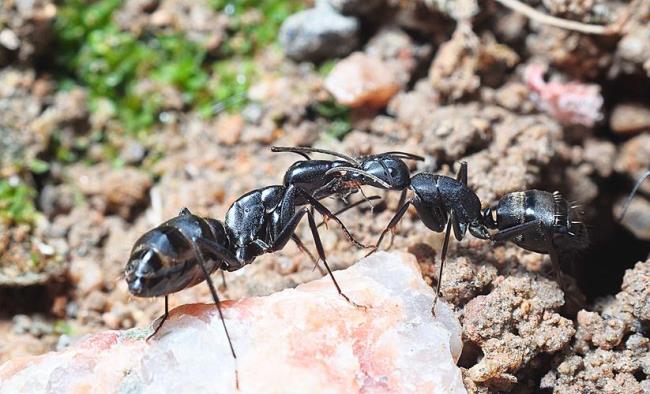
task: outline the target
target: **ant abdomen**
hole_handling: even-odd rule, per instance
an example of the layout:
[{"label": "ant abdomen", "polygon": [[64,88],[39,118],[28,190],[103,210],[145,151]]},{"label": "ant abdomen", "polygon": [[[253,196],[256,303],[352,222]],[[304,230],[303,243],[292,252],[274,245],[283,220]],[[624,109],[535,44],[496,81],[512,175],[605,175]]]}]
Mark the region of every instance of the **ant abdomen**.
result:
[{"label": "ant abdomen", "polygon": [[[539,190],[529,190],[510,193],[501,198],[496,209],[496,222],[492,225],[503,232],[513,232],[508,238],[522,248],[539,253],[547,254],[551,252],[550,248],[556,248],[562,250],[576,250],[585,248],[588,244],[586,227],[582,222],[577,206],[573,206],[557,192],[553,193]],[[521,231],[511,231],[517,228]]]},{"label": "ant abdomen", "polygon": [[[131,293],[141,297],[153,297],[165,295],[193,286],[205,280],[203,272],[197,263],[196,254],[192,246],[192,238],[205,238],[226,246],[228,241],[222,224],[218,221],[211,219],[205,219],[184,211],[180,215],[173,218],[146,233],[135,243],[125,270],[125,277]],[[209,272],[213,272],[220,268],[227,268],[220,266],[219,259],[214,258],[206,251],[206,268]]]}]

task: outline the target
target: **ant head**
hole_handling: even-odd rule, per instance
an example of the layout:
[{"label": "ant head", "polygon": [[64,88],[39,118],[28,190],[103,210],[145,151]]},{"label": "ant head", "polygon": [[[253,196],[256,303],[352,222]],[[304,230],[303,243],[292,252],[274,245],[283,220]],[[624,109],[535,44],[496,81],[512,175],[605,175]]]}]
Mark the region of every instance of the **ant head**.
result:
[{"label": "ant head", "polygon": [[[402,190],[406,188],[410,185],[410,170],[403,160],[390,154],[382,154],[366,157],[362,162],[360,166],[362,171],[371,175],[379,179],[387,184],[391,190]],[[376,187],[385,188],[385,186],[377,183],[369,178],[364,178],[362,173],[353,175],[356,177],[363,178],[363,183],[371,185]]]}]

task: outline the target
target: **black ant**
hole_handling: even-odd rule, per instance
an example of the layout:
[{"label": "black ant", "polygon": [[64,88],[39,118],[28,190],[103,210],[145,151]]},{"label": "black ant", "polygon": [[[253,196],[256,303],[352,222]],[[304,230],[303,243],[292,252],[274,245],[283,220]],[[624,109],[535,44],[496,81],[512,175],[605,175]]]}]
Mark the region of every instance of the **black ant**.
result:
[{"label": "black ant", "polygon": [[[420,173],[411,177],[409,183],[401,183],[402,194],[400,207],[380,236],[371,253],[378,249],[388,231],[393,232],[410,205],[414,206],[422,222],[430,229],[436,232],[445,231],[434,306],[440,293],[443,269],[447,253],[451,230],[453,228],[455,237],[458,241],[462,240],[467,230],[476,238],[497,241],[511,240],[524,249],[550,255],[554,270],[558,275],[560,265],[558,252],[569,252],[585,248],[588,244],[586,226],[580,221],[579,212],[557,193],[534,190],[510,193],[500,200],[496,209],[496,220],[490,208],[481,213],[481,203],[478,197],[467,185],[467,164],[463,161],[456,178],[428,173]],[[330,169],[327,174],[353,170],[343,167]],[[408,179],[408,168],[404,165],[402,174],[397,179]],[[410,189],[414,195],[411,199],[405,201],[406,188]],[[490,234],[488,229],[500,230],[495,234]],[[396,186],[391,188],[399,191],[400,187]],[[356,174],[363,176],[357,170]]]},{"label": "black ant", "polygon": [[237,360],[234,348],[224,320],[217,293],[209,275],[217,270],[235,271],[252,262],[260,255],[281,250],[293,237],[294,231],[306,213],[319,257],[331,278],[339,294],[347,301],[356,306],[342,291],[327,263],[313,213],[308,207],[296,208],[296,199],[302,199],[325,218],[333,219],[341,226],[349,240],[361,247],[366,247],[354,239],[342,222],[324,206],[302,188],[294,185],[276,185],[257,189],[245,194],[235,201],[227,211],[224,222],[194,215],[187,209],[183,209],[178,216],[145,233],[135,244],[125,270],[125,275],[130,292],[135,295],[145,297],[165,296],[165,311],[160,322],[148,339],[157,333],[168,316],[168,295],[206,280],[223,325],[233,358]]},{"label": "black ant", "polygon": [[499,201],[496,207],[496,220],[492,208],[484,209],[483,216],[486,227],[500,230],[491,236],[492,241],[505,241],[510,240],[523,249],[543,254],[549,254],[554,272],[558,281],[561,270],[561,266],[559,253],[571,252],[583,249],[588,246],[588,237],[586,226],[581,220],[581,213],[576,205],[572,205],[558,192],[550,192],[538,190],[525,190],[506,194]]},{"label": "black ant", "polygon": [[[490,236],[481,216],[481,203],[478,197],[467,185],[467,164],[463,162],[455,180],[450,177],[428,173],[420,173],[411,177],[407,165],[389,167],[385,179],[393,179],[390,189],[402,191],[398,210],[381,234],[370,254],[378,249],[384,237],[389,231],[393,232],[410,205],[414,206],[421,220],[426,227],[436,232],[446,231],[442,248],[437,287],[434,302],[434,309],[440,292],[444,263],[446,258],[451,230],[453,227],[456,240],[461,241],[468,230],[476,237],[489,240]],[[338,167],[328,171],[327,175],[345,171],[351,171],[353,176],[365,177],[367,174],[354,168]],[[411,190],[415,195],[406,201],[407,189]],[[375,170],[380,172],[381,166]]]}]

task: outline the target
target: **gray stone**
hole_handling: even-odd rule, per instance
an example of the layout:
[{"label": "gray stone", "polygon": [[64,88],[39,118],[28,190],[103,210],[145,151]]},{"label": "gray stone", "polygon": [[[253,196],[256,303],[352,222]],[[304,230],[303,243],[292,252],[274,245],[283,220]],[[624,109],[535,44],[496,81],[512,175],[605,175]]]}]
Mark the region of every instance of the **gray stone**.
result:
[{"label": "gray stone", "polygon": [[284,21],[279,34],[279,39],[287,56],[296,61],[320,61],[331,58],[344,56],[350,53],[358,46],[360,25],[358,20],[354,17],[340,15],[332,8],[321,2],[317,7],[299,12],[291,16]]},{"label": "gray stone", "polygon": [[120,153],[120,158],[127,164],[138,164],[142,162],[147,155],[147,151],[145,147],[140,143],[136,141],[129,141],[122,149]]}]

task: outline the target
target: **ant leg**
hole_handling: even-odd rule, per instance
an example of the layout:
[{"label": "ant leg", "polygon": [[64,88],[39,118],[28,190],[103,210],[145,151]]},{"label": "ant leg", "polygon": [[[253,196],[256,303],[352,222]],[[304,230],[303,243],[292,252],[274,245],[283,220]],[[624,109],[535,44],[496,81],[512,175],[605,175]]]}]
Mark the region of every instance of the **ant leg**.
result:
[{"label": "ant leg", "polygon": [[222,287],[225,289],[223,290],[227,290],[227,285],[224,271],[222,270],[220,270],[221,277],[222,281]]},{"label": "ant leg", "polygon": [[565,300],[565,307],[570,302],[575,306],[581,307],[585,303],[585,299],[582,297],[580,292],[572,291],[572,285],[570,279],[563,275],[563,271],[561,268],[561,261],[552,240],[548,240],[548,249],[550,257],[554,279],[558,284],[564,294]]},{"label": "ant leg", "polygon": [[311,195],[320,200],[320,199],[325,197],[330,196],[335,193],[336,190],[340,190],[341,188],[339,179],[332,179],[331,181],[313,191],[312,191]]},{"label": "ant leg", "polygon": [[467,225],[465,224],[459,223],[457,219],[453,213],[453,211],[450,212],[451,223],[454,233],[454,235],[457,241],[461,241],[465,234],[467,230]]},{"label": "ant leg", "polygon": [[362,248],[367,248],[367,246],[361,243],[354,238],[349,231],[345,225],[341,222],[339,218],[335,215],[327,208],[314,198],[308,193],[301,188],[297,188],[298,193],[300,193],[302,197],[306,199],[312,207],[316,209],[324,218],[328,219],[332,219],[336,221],[341,227],[349,241]]},{"label": "ant leg", "polygon": [[309,226],[311,230],[314,242],[316,246],[319,257],[323,263],[335,286],[339,294],[349,303],[357,307],[361,306],[353,302],[343,293],[334,276],[326,260],[324,250],[322,244],[315,221],[314,215],[308,212],[308,218]]},{"label": "ant leg", "polygon": [[542,222],[541,220],[536,220],[527,222],[520,224],[501,230],[492,236],[491,239],[494,241],[503,241],[511,239],[519,235],[524,234],[531,231],[536,227],[540,226]]},{"label": "ant leg", "polygon": [[369,204],[371,212],[374,213],[374,208],[375,208],[371,201],[366,195],[361,187],[360,183],[357,187],[357,188],[361,194],[364,200],[365,201]]},{"label": "ant leg", "polygon": [[435,309],[438,299],[440,295],[442,281],[443,269],[447,254],[449,241],[450,237],[453,218],[453,211],[451,211],[446,225],[445,236],[441,253],[441,259],[439,268],[438,273],[438,280],[435,293],[433,307],[432,311],[435,317]]},{"label": "ant leg", "polygon": [[407,210],[412,201],[408,199],[399,209],[391,220],[387,226],[382,232],[378,240],[375,245],[372,249],[366,256],[366,257],[378,250],[379,247],[384,237],[388,231],[393,231],[393,230],[401,219]]},{"label": "ant leg", "polygon": [[[400,207],[405,203],[407,194],[407,189],[403,189],[401,192],[399,201],[398,202],[397,207]],[[389,243],[387,247],[387,249],[391,249],[393,245],[395,237],[395,231],[391,231],[391,235]]]},{"label": "ant leg", "polygon": [[301,251],[302,252],[308,255],[311,260],[314,264],[314,267],[312,271],[318,268],[318,269],[321,274],[321,275],[325,275],[326,273],[320,266],[318,261],[313,255],[305,246],[297,235],[295,233],[291,235],[291,238],[297,246]]},{"label": "ant leg", "polygon": [[284,223],[282,228],[275,238],[274,242],[269,249],[269,251],[276,251],[283,248],[291,237],[302,217],[307,213],[310,228],[312,233],[313,239],[317,249],[319,257],[333,281],[338,293],[350,303],[356,306],[341,290],[332,273],[326,260],[324,251],[313,214],[308,207],[302,207],[285,223]]},{"label": "ant leg", "polygon": [[196,243],[197,245],[201,245],[208,249],[220,259],[227,263],[231,267],[241,267],[242,264],[231,251],[225,248],[221,245],[211,240],[202,237],[198,237],[192,240],[191,243]]},{"label": "ant leg", "polygon": [[157,325],[152,334],[149,335],[146,339],[147,343],[153,336],[155,336],[162,326],[166,320],[168,316],[169,312],[168,311],[168,295],[165,295],[164,300],[165,298],[165,311],[161,318],[160,322]]},{"label": "ant leg", "polygon": [[[374,196],[368,196],[367,198],[359,200],[342,208],[340,210],[333,212],[335,213],[332,214],[337,216],[355,207],[370,201],[381,199],[381,197],[377,195],[372,195]],[[319,228],[325,224],[324,220],[317,225],[317,228]]]},{"label": "ant leg", "polygon": [[237,362],[237,357],[223,315],[218,295],[205,265],[205,260],[201,251],[195,239],[193,239],[191,244],[198,261],[198,264],[202,271],[218,311],[219,316],[233,357],[235,362],[235,367],[236,387],[239,388],[239,384]]},{"label": "ant leg", "polygon": [[622,221],[625,215],[634,196],[643,182],[646,178],[650,177],[650,170],[649,170],[641,176],[637,181],[633,189],[629,195],[626,200],[622,211],[620,215],[618,216],[617,221],[620,222]]},{"label": "ant leg", "polygon": [[457,180],[462,182],[464,184],[463,185],[467,186],[468,179],[468,167],[467,162],[463,161],[462,160],[461,165],[461,166],[457,175]]},{"label": "ant leg", "polygon": [[399,201],[398,202],[397,207],[400,207],[405,203],[407,195],[407,189],[403,189],[401,192]]},{"label": "ant leg", "polygon": [[[298,211],[293,213],[293,214],[288,220],[279,222],[273,225],[274,231],[275,232],[272,237],[273,243],[267,247],[267,252],[273,252],[283,249],[290,239],[298,239],[293,237],[295,230],[304,215],[310,211],[310,208],[306,207],[301,207]],[[301,244],[303,243],[299,240]]]}]

